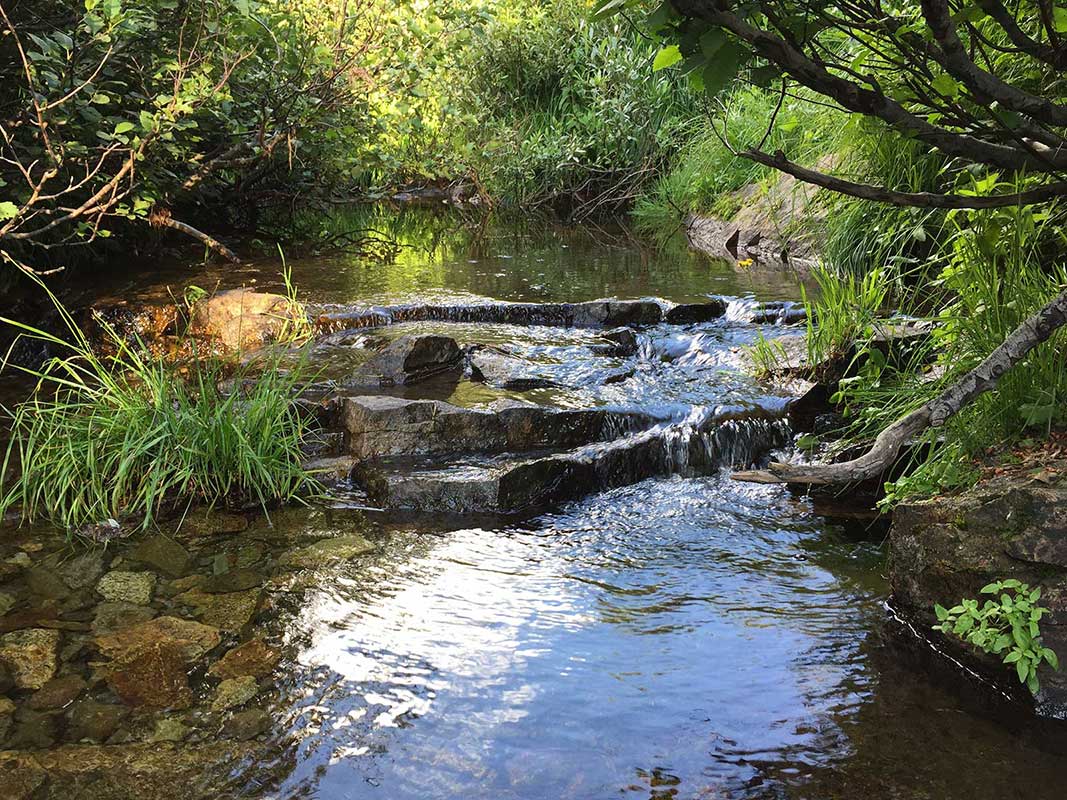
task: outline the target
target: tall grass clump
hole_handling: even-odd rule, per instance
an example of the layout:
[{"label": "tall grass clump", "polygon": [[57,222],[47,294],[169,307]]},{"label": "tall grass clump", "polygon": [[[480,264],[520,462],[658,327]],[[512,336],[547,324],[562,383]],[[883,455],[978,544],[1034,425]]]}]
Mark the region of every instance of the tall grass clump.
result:
[{"label": "tall grass clump", "polygon": [[[131,343],[108,325],[102,325],[111,355],[99,355],[66,309],[49,293],[64,323],[64,338],[7,318],[0,320],[59,353],[39,369],[15,367],[37,379],[32,396],[8,412],[11,432],[0,475],[0,513],[16,508],[24,521],[47,520],[68,531],[113,518],[146,530],[163,514],[182,511],[195,504],[269,507],[313,491],[316,481],[301,465],[301,444],[309,424],[293,403],[302,370],[281,371],[269,356],[254,375],[249,367],[239,368],[234,376],[222,360],[200,358],[183,367],[151,354],[137,342]],[[219,388],[224,381],[238,388],[228,393]]]},{"label": "tall grass clump", "polygon": [[[946,228],[946,215],[943,210],[896,206],[823,193],[828,212],[825,217],[825,239],[822,252],[825,261],[841,273],[862,275],[873,266],[888,270],[895,295],[906,301],[915,289],[936,275],[936,253],[949,234]],[[945,159],[922,149],[920,145],[868,119],[852,119],[836,139],[840,164],[837,171],[857,181],[875,184],[906,192],[942,192],[952,189],[952,173],[946,169]]]}]

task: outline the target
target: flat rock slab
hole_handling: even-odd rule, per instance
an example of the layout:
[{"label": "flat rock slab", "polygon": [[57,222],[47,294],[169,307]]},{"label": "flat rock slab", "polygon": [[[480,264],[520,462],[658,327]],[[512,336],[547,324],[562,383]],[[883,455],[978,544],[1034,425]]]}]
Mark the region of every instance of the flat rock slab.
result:
[{"label": "flat rock slab", "polygon": [[517,403],[489,410],[466,409],[436,400],[412,400],[383,396],[343,397],[340,416],[348,452],[360,458],[370,458],[378,456],[521,452],[550,448],[570,448],[607,439],[651,425],[656,420],[644,414],[608,411],[603,409],[561,410]]},{"label": "flat rock slab", "polygon": [[429,321],[524,325],[540,325],[560,327],[592,327],[647,326],[659,324],[664,318],[663,304],[656,300],[625,300],[606,299],[579,303],[493,303],[462,305],[407,305],[326,311],[318,316],[315,324],[321,333],[334,333],[342,330],[375,327],[406,322]]},{"label": "flat rock slab", "polygon": [[305,547],[295,549],[282,554],[278,561],[278,566],[283,568],[304,569],[314,569],[343,561],[354,559],[372,552],[376,549],[374,545],[358,533],[353,535],[336,537],[321,540]]},{"label": "flat rock slab", "polygon": [[605,443],[586,446],[572,451],[524,460],[496,460],[481,464],[450,464],[437,469],[410,471],[368,466],[353,476],[376,505],[387,508],[459,513],[528,511],[614,487],[629,485],[648,478],[678,473],[705,474],[724,465],[748,465],[772,448],[785,444],[789,431],[782,422],[770,419],[709,419],[704,429],[683,423],[665,426]]}]

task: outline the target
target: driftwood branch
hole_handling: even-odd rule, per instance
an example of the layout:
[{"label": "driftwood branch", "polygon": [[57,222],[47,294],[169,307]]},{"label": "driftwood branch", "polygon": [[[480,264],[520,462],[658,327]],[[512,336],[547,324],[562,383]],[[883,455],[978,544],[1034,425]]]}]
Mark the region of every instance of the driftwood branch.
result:
[{"label": "driftwood branch", "polygon": [[225,245],[213,237],[185,223],[174,219],[166,210],[160,209],[153,212],[149,218],[149,222],[152,226],[172,229],[187,235],[203,243],[207,248],[226,259],[234,263],[240,263],[239,257]]},{"label": "driftwood branch", "polygon": [[1064,291],[1018,327],[982,362],[935,398],[895,422],[880,433],[869,451],[856,459],[834,464],[790,464],[778,462],[771,463],[767,470],[738,472],[733,475],[736,480],[766,483],[811,484],[849,484],[876,478],[892,466],[903,446],[928,427],[939,427],[977,397],[995,387],[1003,374],[1023,360],[1031,350],[1048,339],[1067,322],[1067,291]]}]

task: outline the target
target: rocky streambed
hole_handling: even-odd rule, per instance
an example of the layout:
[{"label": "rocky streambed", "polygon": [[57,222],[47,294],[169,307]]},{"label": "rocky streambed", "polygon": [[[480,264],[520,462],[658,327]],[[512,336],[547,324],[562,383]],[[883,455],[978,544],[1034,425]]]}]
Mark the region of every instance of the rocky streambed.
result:
[{"label": "rocky streambed", "polygon": [[[931,658],[928,606],[972,592],[974,583],[1014,573],[1047,587],[1049,603],[1059,603],[1059,500],[1054,483],[988,486],[975,495],[903,511],[889,539],[889,584],[885,579],[885,532],[855,507],[828,518],[803,494],[729,481],[728,469],[754,465],[819,416],[795,400],[796,386],[761,386],[747,373],[745,348],[758,338],[795,335],[797,289],[785,284],[765,301],[693,286],[736,287],[734,273],[702,271],[682,286],[685,269],[665,263],[636,285],[644,263],[630,251],[555,239],[518,258],[460,252],[414,263],[403,284],[436,281],[445,292],[398,296],[374,289],[379,267],[295,262],[295,280],[309,292],[317,377],[300,400],[320,426],[307,454],[329,487],[328,497],[273,513],[197,513],[150,533],[93,544],[41,529],[0,528],[0,796],[22,798],[562,797],[931,797],[982,800],[1012,796],[1025,770],[1028,797],[1059,798],[1067,765],[1061,728],[1011,724],[1023,698],[989,708],[997,671],[972,665],[981,691],[968,698]],[[201,334],[224,347],[268,343],[293,309],[269,291],[221,293],[194,318]],[[96,304],[101,318],[157,348],[172,347],[177,329],[164,303]],[[1049,675],[1039,709],[1055,718],[1059,678]],[[623,299],[596,299],[602,288],[627,282]]]}]

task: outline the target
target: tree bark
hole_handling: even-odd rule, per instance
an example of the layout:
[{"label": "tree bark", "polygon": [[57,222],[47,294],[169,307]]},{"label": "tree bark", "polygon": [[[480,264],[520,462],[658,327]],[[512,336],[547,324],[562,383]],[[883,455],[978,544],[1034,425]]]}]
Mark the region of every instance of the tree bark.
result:
[{"label": "tree bark", "polygon": [[813,464],[807,465],[772,462],[766,470],[737,472],[732,476],[737,480],[753,482],[819,485],[855,483],[878,477],[893,465],[902,447],[911,439],[929,427],[939,427],[977,397],[995,387],[1002,375],[1025,358],[1030,351],[1050,338],[1056,331],[1067,323],[1067,291],[1064,291],[1019,326],[977,366],[940,394],[919,408],[899,419],[880,433],[867,453],[853,460],[834,464]]}]

